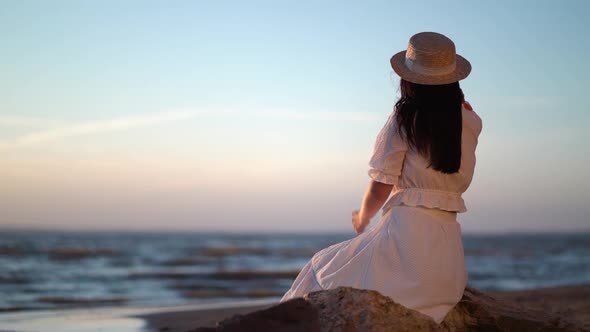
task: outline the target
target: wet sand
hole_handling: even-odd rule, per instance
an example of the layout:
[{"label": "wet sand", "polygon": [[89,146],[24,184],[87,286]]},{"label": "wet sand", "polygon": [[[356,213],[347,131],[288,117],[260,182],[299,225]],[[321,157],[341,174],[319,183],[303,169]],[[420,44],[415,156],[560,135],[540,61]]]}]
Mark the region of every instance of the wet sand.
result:
[{"label": "wet sand", "polygon": [[198,327],[215,327],[217,322],[237,314],[245,314],[270,307],[274,304],[268,304],[269,305],[246,306],[215,309],[195,310],[177,311],[161,313],[154,313],[136,317],[145,319],[144,331],[180,331],[184,332],[192,330]]},{"label": "wet sand", "polygon": [[[542,309],[553,315],[559,316],[564,319],[577,321],[590,331],[590,285],[581,285],[579,286],[571,286],[504,292],[489,292],[488,294],[498,298],[509,300],[526,308]],[[192,310],[149,314],[136,317],[145,319],[146,324],[144,328],[148,331],[156,331],[185,332],[200,327],[214,327],[217,322],[237,314],[244,314],[269,307],[272,305],[259,305],[255,306],[200,310]]]},{"label": "wet sand", "polygon": [[66,309],[22,311],[0,313],[0,331],[30,332],[35,331],[78,332],[96,332],[100,331],[119,332],[164,331],[187,331],[199,325],[214,326],[216,322],[234,314],[241,314],[266,308],[277,302],[278,298],[265,299],[219,303],[156,307],[97,307]]}]

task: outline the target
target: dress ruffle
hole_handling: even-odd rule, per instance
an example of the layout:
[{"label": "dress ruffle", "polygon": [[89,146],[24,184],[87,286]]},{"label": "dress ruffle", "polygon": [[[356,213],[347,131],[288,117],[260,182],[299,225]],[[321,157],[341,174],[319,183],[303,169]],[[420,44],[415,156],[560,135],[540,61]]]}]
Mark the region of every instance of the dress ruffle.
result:
[{"label": "dress ruffle", "polygon": [[370,178],[377,182],[393,185],[398,185],[399,177],[399,175],[392,175],[386,174],[380,170],[375,168],[371,168],[368,170],[368,174]]},{"label": "dress ruffle", "polygon": [[464,201],[460,193],[446,191],[415,188],[407,188],[405,189],[400,189],[393,194],[383,208],[383,213],[387,212],[391,207],[400,205],[413,206],[420,206],[430,208],[435,208],[447,211],[463,213],[467,211]]}]

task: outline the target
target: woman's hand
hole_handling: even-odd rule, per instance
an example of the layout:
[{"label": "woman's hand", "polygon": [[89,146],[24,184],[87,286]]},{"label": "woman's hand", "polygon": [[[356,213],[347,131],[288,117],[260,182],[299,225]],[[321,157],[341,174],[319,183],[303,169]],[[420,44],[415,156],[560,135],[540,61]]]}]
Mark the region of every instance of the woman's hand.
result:
[{"label": "woman's hand", "polygon": [[352,212],[352,224],[357,234],[361,234],[369,223],[361,220],[360,215],[358,210]]}]

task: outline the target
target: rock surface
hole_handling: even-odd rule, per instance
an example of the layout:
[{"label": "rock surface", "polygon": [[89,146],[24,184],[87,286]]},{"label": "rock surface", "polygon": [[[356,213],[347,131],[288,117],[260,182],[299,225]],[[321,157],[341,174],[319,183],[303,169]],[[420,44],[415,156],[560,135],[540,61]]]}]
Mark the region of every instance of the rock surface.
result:
[{"label": "rock surface", "polygon": [[523,307],[513,302],[501,300],[471,288],[467,288],[460,302],[456,305],[454,309],[448,313],[441,325],[444,331],[556,331],[586,331],[579,322],[572,321],[565,317],[557,315],[549,315],[547,312]]},{"label": "rock surface", "polygon": [[298,298],[274,306],[270,308],[258,311],[245,315],[237,315],[219,322],[217,328],[196,328],[193,332],[210,332],[214,331],[233,332],[253,331],[260,332],[273,332],[277,331],[292,332],[308,331],[311,332],[321,332],[320,328],[318,310],[313,307],[312,304],[302,298]]},{"label": "rock surface", "polygon": [[431,318],[416,311],[407,308],[394,302],[391,298],[382,295],[376,291],[355,289],[346,287],[340,287],[332,290],[313,292],[304,297],[319,313],[319,319],[320,331],[439,331],[440,327]]},{"label": "rock surface", "polygon": [[509,301],[497,299],[473,289],[467,288],[462,299],[446,317],[442,324],[437,324],[429,317],[396,303],[390,298],[375,291],[354,289],[346,287],[340,287],[335,289],[310,293],[303,298],[296,299],[243,316],[238,315],[220,322],[216,328],[200,328],[193,331],[222,331],[226,332],[241,331],[370,331],[378,332],[383,331],[554,331],[585,331],[581,325],[558,315],[552,316],[543,311],[532,309],[527,309]]}]

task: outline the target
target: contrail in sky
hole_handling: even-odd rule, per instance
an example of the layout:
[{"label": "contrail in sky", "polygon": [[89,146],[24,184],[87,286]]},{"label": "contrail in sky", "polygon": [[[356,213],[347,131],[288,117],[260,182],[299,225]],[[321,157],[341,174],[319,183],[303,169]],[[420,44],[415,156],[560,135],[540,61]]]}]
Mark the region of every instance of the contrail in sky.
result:
[{"label": "contrail in sky", "polygon": [[[77,136],[122,130],[159,124],[191,118],[204,113],[204,111],[185,110],[187,111],[181,111],[154,113],[137,116],[122,117],[109,120],[75,123],[69,125],[38,131],[18,137],[10,141],[0,142],[0,149],[6,149],[30,146],[58,139]],[[0,124],[5,123],[10,121],[3,121],[0,117]],[[21,121],[24,124],[29,124],[33,122]]]},{"label": "contrail in sky", "polygon": [[75,123],[66,123],[37,118],[5,117],[0,117],[0,126],[17,127],[44,127],[44,129],[20,136],[14,139],[0,142],[0,149],[4,150],[32,146],[59,139],[77,136],[124,130],[140,127],[144,127],[193,118],[199,116],[211,115],[216,116],[234,116],[245,115],[266,118],[287,118],[297,120],[332,121],[371,121],[380,119],[385,120],[382,114],[363,112],[341,112],[313,111],[301,112],[283,109],[257,109],[243,110],[231,107],[224,110],[214,110],[206,109],[202,110],[188,109],[165,112],[151,113],[135,116],[129,116],[106,120]]}]

